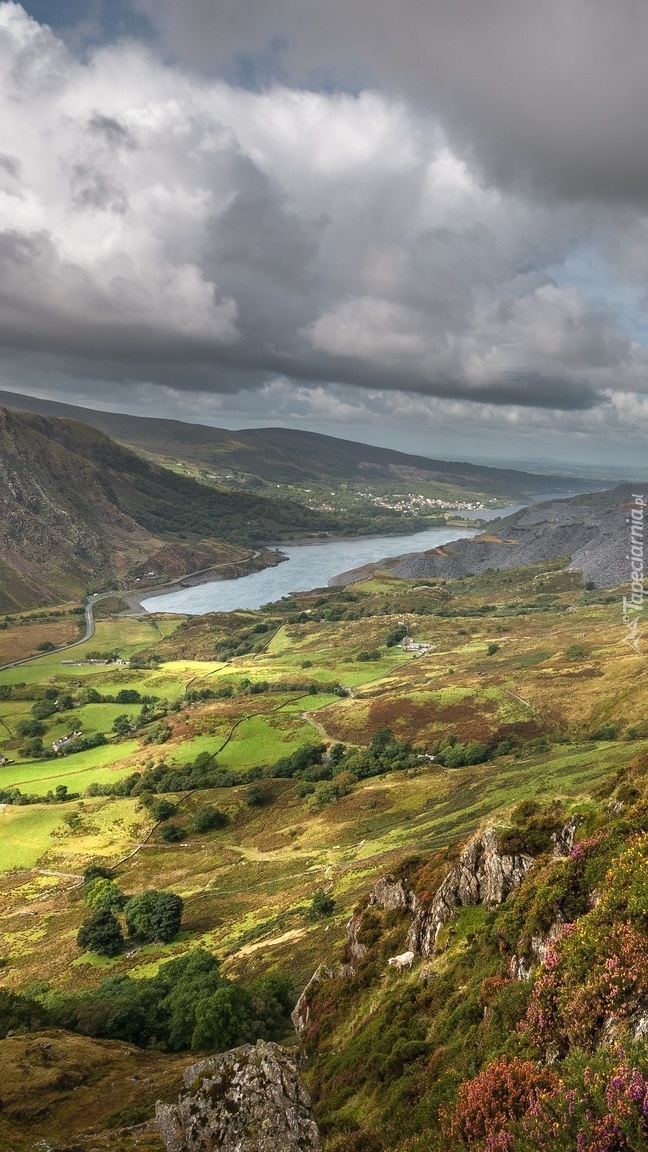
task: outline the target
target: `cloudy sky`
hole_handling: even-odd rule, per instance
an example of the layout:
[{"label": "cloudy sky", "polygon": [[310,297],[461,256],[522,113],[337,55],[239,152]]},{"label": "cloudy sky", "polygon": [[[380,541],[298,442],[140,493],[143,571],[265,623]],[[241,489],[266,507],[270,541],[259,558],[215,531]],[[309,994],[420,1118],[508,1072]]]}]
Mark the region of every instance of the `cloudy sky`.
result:
[{"label": "cloudy sky", "polygon": [[272,424],[304,427],[445,457],[644,464],[648,423],[648,5],[639,0],[290,0],[0,0],[0,387],[101,407],[237,426]]}]

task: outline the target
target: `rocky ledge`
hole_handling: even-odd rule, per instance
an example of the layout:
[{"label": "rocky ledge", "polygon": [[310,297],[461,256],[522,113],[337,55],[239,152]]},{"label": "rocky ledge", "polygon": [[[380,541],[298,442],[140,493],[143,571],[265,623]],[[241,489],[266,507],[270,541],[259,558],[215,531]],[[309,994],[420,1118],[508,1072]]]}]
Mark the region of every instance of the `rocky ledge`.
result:
[{"label": "rocky ledge", "polygon": [[184,1073],[185,1091],[174,1105],[157,1104],[156,1117],[166,1152],[212,1152],[217,1149],[227,1152],[321,1152],[322,1147],[318,1128],[312,1117],[310,1096],[301,1078],[295,1056],[280,1045],[259,1040],[255,1045],[247,1045],[216,1055],[191,1066]]}]

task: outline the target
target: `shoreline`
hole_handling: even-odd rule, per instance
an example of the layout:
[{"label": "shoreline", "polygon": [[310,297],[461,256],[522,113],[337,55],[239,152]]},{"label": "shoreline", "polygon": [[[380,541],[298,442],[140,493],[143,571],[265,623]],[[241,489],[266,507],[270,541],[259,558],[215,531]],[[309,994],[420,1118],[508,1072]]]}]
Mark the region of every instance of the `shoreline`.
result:
[{"label": "shoreline", "polygon": [[[220,565],[158,585],[153,588],[121,593],[121,597],[131,610],[121,615],[137,614],[147,616],[155,614],[155,609],[145,609],[141,601],[164,597],[176,591],[222,581],[244,578],[256,572],[275,567],[290,559],[282,552],[282,548],[327,546],[333,543],[352,543],[360,541],[386,538],[384,532],[357,536],[331,536],[285,541],[278,541],[267,544],[263,550],[259,550],[253,557],[224,566]],[[239,570],[260,556],[277,557],[275,562],[265,563],[249,570]],[[476,522],[463,520],[455,522],[447,522],[446,527],[471,531],[468,525]],[[419,530],[421,534],[430,530],[428,525]],[[392,539],[397,539],[401,533],[388,535]],[[413,534],[408,532],[401,534],[405,537]],[[225,566],[230,571],[224,572]],[[185,615],[181,611],[177,615]]]},{"label": "shoreline", "polygon": [[[154,610],[150,611],[143,607],[142,601],[162,597],[177,591],[198,586],[227,580],[244,578],[256,572],[277,566],[288,559],[280,550],[278,546],[256,551],[253,556],[226,565],[222,564],[157,585],[152,588],[118,593],[131,611],[118,615],[130,615],[135,614],[147,616],[155,614]],[[252,567],[254,561],[260,558],[266,558],[268,562]]]}]

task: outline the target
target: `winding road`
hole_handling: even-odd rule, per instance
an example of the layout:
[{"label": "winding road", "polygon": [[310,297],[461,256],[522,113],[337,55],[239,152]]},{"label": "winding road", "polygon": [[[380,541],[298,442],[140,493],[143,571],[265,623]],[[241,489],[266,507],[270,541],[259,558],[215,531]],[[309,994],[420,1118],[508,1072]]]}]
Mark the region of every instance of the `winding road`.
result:
[{"label": "winding road", "polygon": [[48,656],[67,651],[90,640],[95,633],[95,626],[93,610],[95,604],[101,600],[108,598],[118,593],[111,592],[102,594],[96,594],[88,598],[85,605],[85,611],[86,629],[84,635],[79,639],[59,648],[54,648],[47,652],[42,652],[15,661],[0,665],[0,671],[19,666]]},{"label": "winding road", "polygon": [[[143,594],[145,590],[141,586],[137,589],[115,590],[99,594],[93,594],[87,598],[84,609],[86,625],[85,634],[77,640],[58,648],[54,648],[47,652],[41,652],[15,661],[0,665],[0,671],[23,665],[36,660],[68,651],[89,641],[95,633],[94,606],[101,601],[116,596],[124,597],[130,595]],[[164,586],[146,590],[161,595],[166,589],[179,584],[188,579],[208,573],[224,567],[232,567],[252,561],[260,555],[260,550],[255,550],[251,555],[243,560],[214,565],[188,573],[173,580],[165,582]]]}]

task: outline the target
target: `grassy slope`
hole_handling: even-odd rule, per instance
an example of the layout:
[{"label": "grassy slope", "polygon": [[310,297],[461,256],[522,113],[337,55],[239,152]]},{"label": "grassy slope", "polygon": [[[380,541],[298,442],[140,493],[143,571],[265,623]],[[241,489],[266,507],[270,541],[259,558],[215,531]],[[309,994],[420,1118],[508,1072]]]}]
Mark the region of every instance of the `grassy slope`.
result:
[{"label": "grassy slope", "polygon": [[[225,767],[250,768],[270,763],[296,745],[326,737],[364,745],[383,723],[427,749],[443,734],[495,740],[507,734],[526,748],[472,769],[443,770],[433,765],[365,781],[344,798],[317,811],[291,781],[277,780],[268,785],[273,803],[257,810],[247,807],[244,786],[181,797],[180,818],[186,828],[191,813],[209,801],[228,813],[232,821],[224,831],[187,835],[180,845],[162,844],[157,833],[119,869],[120,884],[128,893],[152,886],[181,892],[186,903],[184,931],[178,940],[110,963],[109,971],[152,972],[159,960],[202,942],[223,959],[226,970],[245,978],[262,969],[290,971],[298,989],[319,962],[337,955],[349,913],[378,877],[415,853],[423,857],[466,836],[487,818],[501,819],[520,798],[560,796],[587,809],[592,789],[602,778],[637,756],[646,741],[588,739],[594,728],[611,717],[625,728],[646,712],[648,687],[636,679],[636,661],[620,643],[616,599],[584,592],[576,577],[533,569],[514,576],[491,574],[448,588],[422,590],[384,577],[352,591],[295,597],[264,613],[189,620],[169,638],[155,641],[155,622],[103,620],[93,646],[120,646],[124,654],[155,648],[166,660],[157,672],[64,667],[52,656],[0,676],[0,683],[25,682],[32,689],[78,681],[108,693],[126,685],[177,700],[188,687],[254,680],[339,682],[353,686],[353,697],[304,696],[301,689],[196,703],[168,716],[174,732],[166,745],[137,748],[133,742],[28,767],[34,779],[52,773],[48,786],[65,781],[72,788],[160,760],[180,762],[203,750],[216,751],[237,719],[245,718],[218,759]],[[105,967],[79,962],[74,936],[85,912],[74,877],[93,856],[116,861],[132,853],[152,827],[133,799],[95,798],[63,805],[5,809],[0,815],[3,849],[0,866],[41,869],[20,875],[5,874],[0,882],[1,922],[7,946],[7,984],[18,989],[38,976],[62,987],[90,986],[105,976]],[[274,634],[265,650],[236,657],[227,664],[213,659],[214,645],[221,635],[242,635],[258,619],[271,621]],[[357,663],[357,654],[383,644],[387,631],[403,618],[415,637],[431,641],[436,648],[423,658],[382,647],[380,662]],[[315,889],[328,886],[338,903],[331,922],[312,922],[305,914]],[[0,717],[11,723],[29,701],[0,702]],[[86,724],[101,727],[101,705],[91,705]],[[574,641],[585,645],[585,657],[574,661],[566,655]],[[544,734],[551,740],[545,752],[528,742]],[[71,828],[65,816],[80,811],[81,821]],[[495,655],[486,656],[488,643],[500,645]],[[116,770],[102,759],[117,754]],[[325,619],[347,613],[361,618]]]}]

